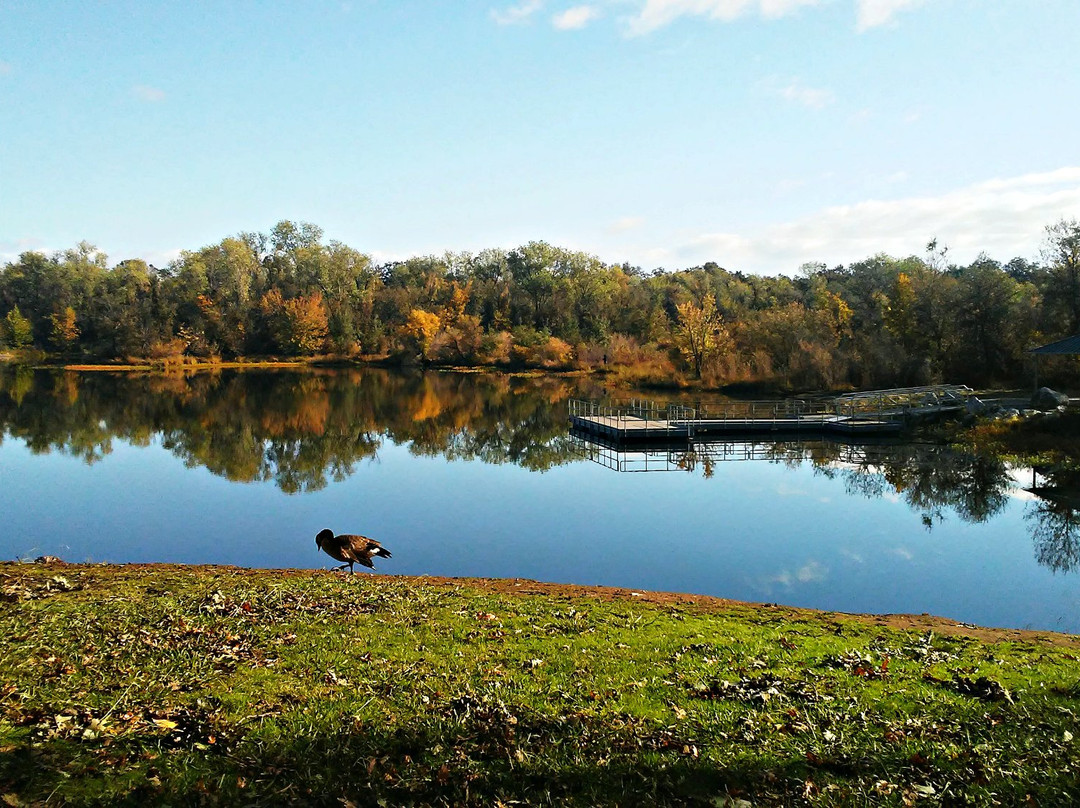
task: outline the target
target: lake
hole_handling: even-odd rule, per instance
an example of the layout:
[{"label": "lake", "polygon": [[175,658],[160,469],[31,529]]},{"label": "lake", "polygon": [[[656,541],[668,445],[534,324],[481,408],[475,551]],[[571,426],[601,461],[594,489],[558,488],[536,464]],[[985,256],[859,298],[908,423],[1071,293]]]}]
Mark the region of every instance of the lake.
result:
[{"label": "lake", "polygon": [[929,613],[981,625],[1080,632],[1080,520],[1067,502],[1032,495],[1032,472],[923,443],[857,446],[831,442],[740,442],[695,446],[693,451],[622,454],[588,444],[568,434],[567,400],[605,396],[595,382],[557,377],[391,372],[382,369],[241,371],[167,375],[39,370],[0,366],[0,557],[10,559],[54,555],[69,561],[208,563],[263,567],[328,568],[334,563],[313,544],[319,529],[362,533],[381,540],[395,556],[377,563],[381,573],[417,575],[508,577],[682,592],[851,612]]}]

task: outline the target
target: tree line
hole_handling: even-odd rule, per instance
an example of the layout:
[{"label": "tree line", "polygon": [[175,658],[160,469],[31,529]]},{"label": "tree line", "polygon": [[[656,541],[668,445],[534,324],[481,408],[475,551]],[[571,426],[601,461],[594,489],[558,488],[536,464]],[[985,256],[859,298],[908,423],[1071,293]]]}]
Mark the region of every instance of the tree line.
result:
[{"label": "tree line", "polygon": [[[1026,352],[1032,346],[1080,331],[1080,222],[1066,219],[1049,226],[1040,259],[1013,258],[1005,264],[984,254],[965,266],[951,262],[946,248],[932,240],[924,255],[895,258],[882,254],[846,265],[805,264],[795,277],[746,274],[709,263],[684,270],[647,272],[628,264],[608,264],[588,254],[534,241],[515,249],[423,256],[380,264],[350,246],[325,239],[316,225],[281,221],[267,233],[243,233],[181,256],[162,269],[133,258],[110,266],[107,256],[87,242],[51,255],[28,251],[0,269],[0,341],[15,349],[37,349],[61,356],[177,362],[264,356],[388,357],[431,364],[607,369],[631,380],[660,383],[695,377],[710,385],[750,382],[797,389],[907,385],[937,382],[1016,383],[1031,378]],[[1068,376],[1071,364],[1055,371]]]}]

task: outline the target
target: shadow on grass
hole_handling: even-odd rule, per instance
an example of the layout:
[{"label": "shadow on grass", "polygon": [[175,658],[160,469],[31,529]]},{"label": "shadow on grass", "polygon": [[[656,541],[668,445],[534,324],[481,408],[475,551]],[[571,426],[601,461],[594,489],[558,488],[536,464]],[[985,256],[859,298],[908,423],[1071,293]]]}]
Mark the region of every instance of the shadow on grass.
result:
[{"label": "shadow on grass", "polygon": [[102,740],[53,739],[33,746],[15,745],[0,753],[0,787],[27,803],[49,799],[49,804],[84,805],[442,805],[737,805],[740,798],[756,806],[804,804],[906,804],[916,787],[939,804],[991,803],[994,798],[1019,805],[1031,793],[1038,804],[1076,804],[1080,791],[1074,772],[1047,768],[1024,775],[1030,781],[986,771],[980,782],[965,782],[959,769],[911,758],[910,751],[881,749],[825,758],[798,752],[768,755],[756,744],[728,741],[705,747],[670,728],[628,717],[513,715],[504,705],[456,700],[436,714],[418,716],[407,725],[374,725],[345,716],[335,723],[302,728],[300,716],[273,720],[208,744],[188,739],[170,743],[168,736],[136,734]]},{"label": "shadow on grass", "polygon": [[285,732],[280,724],[267,724],[231,741],[224,739],[201,751],[189,744],[168,748],[159,736],[129,735],[108,744],[56,738],[30,748],[24,744],[0,753],[0,784],[26,802],[52,797],[51,804],[145,805],[149,804],[342,805],[493,805],[501,803],[579,805],[712,805],[715,797],[742,795],[758,804],[782,803],[784,791],[801,783],[801,764],[776,767],[740,760],[724,766],[701,755],[695,745],[664,730],[628,719],[615,725],[581,716],[514,718],[507,712],[460,715],[449,722],[419,721],[410,726],[369,726],[358,724],[336,730]]}]

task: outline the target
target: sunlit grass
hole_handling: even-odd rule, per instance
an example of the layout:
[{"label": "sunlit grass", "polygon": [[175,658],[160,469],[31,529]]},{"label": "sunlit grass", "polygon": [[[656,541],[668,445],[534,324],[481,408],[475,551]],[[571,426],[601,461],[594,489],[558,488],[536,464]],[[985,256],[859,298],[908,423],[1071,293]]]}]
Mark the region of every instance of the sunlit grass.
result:
[{"label": "sunlit grass", "polygon": [[497,588],[399,578],[205,569],[4,565],[0,567],[0,796],[16,804],[286,804],[528,804],[813,805],[938,803],[1063,805],[1080,799],[1076,741],[1080,675],[1076,644],[1029,639],[993,642],[928,632],[898,631],[853,618],[778,609],[501,591]]}]

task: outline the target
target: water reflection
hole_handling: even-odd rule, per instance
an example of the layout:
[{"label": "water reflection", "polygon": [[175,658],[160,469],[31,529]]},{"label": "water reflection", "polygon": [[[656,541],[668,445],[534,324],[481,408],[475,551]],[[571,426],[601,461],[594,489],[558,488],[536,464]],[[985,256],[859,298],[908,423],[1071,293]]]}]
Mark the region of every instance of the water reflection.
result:
[{"label": "water reflection", "polygon": [[1037,484],[1036,474],[1033,470],[1033,482],[1029,491],[1037,497],[1027,508],[1024,517],[1030,526],[1037,562],[1055,572],[1069,573],[1080,568],[1080,472],[1074,468],[1039,468],[1036,472],[1043,477],[1041,484]]},{"label": "water reflection", "polygon": [[784,441],[732,440],[694,443],[681,447],[625,449],[576,433],[574,445],[579,456],[618,472],[698,471],[706,478],[714,477],[719,463],[763,461],[794,467],[809,463],[816,475],[842,480],[847,494],[871,499],[897,497],[920,515],[927,530],[944,521],[950,512],[965,523],[980,524],[1003,512],[1011,498],[1022,492],[1033,495],[1024,512],[1025,521],[1029,524],[1037,562],[1055,572],[1070,572],[1080,567],[1080,472],[1045,468],[1037,471],[1044,484],[1021,490],[1016,478],[1025,472],[1011,467],[999,458],[960,451],[937,444],[887,442],[856,444],[831,440],[788,440]]},{"label": "water reflection", "polygon": [[[728,441],[626,453],[567,433],[566,402],[571,397],[597,393],[575,379],[488,374],[398,373],[376,368],[182,374],[79,373],[0,367],[0,435],[22,441],[34,453],[59,452],[93,464],[112,453],[114,440],[144,447],[155,441],[192,468],[202,468],[234,482],[271,482],[285,493],[314,492],[354,474],[359,463],[377,458],[386,441],[406,446],[414,456],[511,464],[539,472],[586,458],[620,471],[683,470],[711,479],[723,463],[757,461],[812,468],[815,475],[842,480],[846,494],[871,499],[889,498],[904,501],[931,531],[951,514],[965,523],[983,523],[1003,512],[1011,498],[1024,494],[1014,470],[996,458],[958,452],[939,445],[905,443],[856,445],[827,441]],[[1026,488],[1025,519],[1039,565],[1066,574],[1080,568],[1080,473],[1040,468],[1041,483]]]},{"label": "water reflection", "polygon": [[144,446],[157,434],[165,447],[191,467],[200,466],[235,482],[273,481],[285,493],[316,491],[353,473],[357,462],[375,458],[384,439],[407,444],[415,455],[511,463],[538,471],[573,460],[565,430],[564,402],[571,392],[568,382],[556,379],[462,374],[402,374],[376,369],[287,372],[221,372],[184,375],[48,372],[19,367],[0,370],[0,427],[38,453],[59,451],[93,463],[110,453],[115,438]]}]

